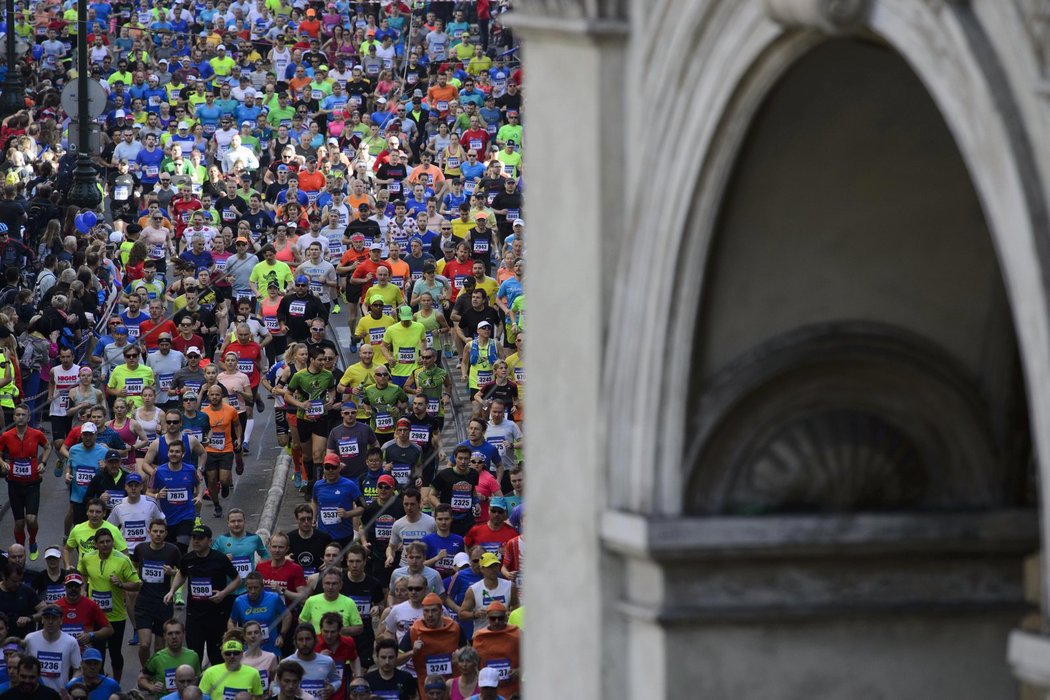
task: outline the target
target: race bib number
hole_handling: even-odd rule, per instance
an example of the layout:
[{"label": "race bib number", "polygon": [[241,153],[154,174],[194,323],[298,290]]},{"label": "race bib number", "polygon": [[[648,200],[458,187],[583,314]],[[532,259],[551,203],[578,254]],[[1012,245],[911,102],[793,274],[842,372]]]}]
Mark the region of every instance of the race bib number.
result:
[{"label": "race bib number", "polygon": [[176,668],[171,668],[165,669],[164,675],[165,689],[169,691],[172,691],[176,689],[175,680],[175,672]]},{"label": "race bib number", "polygon": [[[125,390],[128,395],[137,396],[141,394],[144,386],[144,380],[141,378],[127,378],[125,381]],[[135,327],[135,336],[138,337],[138,327]],[[129,338],[131,335],[131,327],[129,327]]]},{"label": "race bib number", "polygon": [[342,437],[338,439],[338,452],[341,457],[356,457],[359,453],[359,447],[357,438]]},{"label": "race bib number", "polygon": [[433,399],[427,398],[427,413],[432,416],[438,415],[440,408],[440,399]]},{"label": "race bib number", "polygon": [[87,487],[90,483],[95,473],[95,468],[79,466],[75,468],[75,474],[74,478],[75,484],[79,487]]},{"label": "race bib number", "polygon": [[159,390],[163,392],[167,392],[170,388],[173,380],[173,374],[160,374],[157,378]]},{"label": "race bib number", "polygon": [[311,92],[311,96],[313,100],[320,101],[324,96],[324,92],[319,89],[313,89]]},{"label": "race bib number", "polygon": [[469,180],[464,183],[464,192],[468,195],[472,195],[476,188],[476,184],[474,180]]},{"label": "race bib number", "polygon": [[114,199],[118,201],[126,201],[129,197],[129,189],[127,185],[118,185],[114,187]]},{"label": "race bib number", "polygon": [[321,282],[311,281],[309,285],[309,289],[312,294],[319,296],[322,294],[322,287]]},{"label": "race bib number", "polygon": [[223,221],[233,221],[236,217],[236,213],[232,210],[228,209],[224,209],[222,212],[222,217]]},{"label": "race bib number", "polygon": [[489,251],[489,244],[487,240],[475,240],[473,243],[473,250],[474,254],[487,254]]},{"label": "race bib number", "polygon": [[393,518],[388,516],[383,516],[375,523],[375,538],[379,541],[385,541],[389,540],[392,532]]},{"label": "race bib number", "polygon": [[470,511],[473,505],[473,497],[469,494],[461,494],[457,493],[452,495],[450,502],[450,506],[453,511],[460,512],[466,512]]},{"label": "race bib number", "polygon": [[253,567],[252,562],[250,557],[232,557],[232,564],[237,571],[239,576],[243,579],[252,571]]},{"label": "race bib number", "polygon": [[453,279],[453,284],[456,289],[460,290],[463,288],[467,275],[455,275]]},{"label": "race bib number", "polygon": [[436,102],[436,106],[439,111],[443,112],[448,110],[449,105],[448,101],[444,100],[439,100]]},{"label": "race bib number", "polygon": [[498,673],[498,677],[501,682],[509,680],[511,671],[510,660],[505,658],[498,659],[489,659],[485,664],[486,667],[495,669]]},{"label": "race bib number", "polygon": [[391,283],[400,289],[404,289],[404,277],[399,275],[391,278]]},{"label": "race bib number", "polygon": [[397,181],[391,181],[388,186],[388,191],[392,193],[400,193],[401,189],[401,183]]},{"label": "race bib number", "polygon": [[369,328],[369,343],[372,345],[377,345],[381,344],[385,333],[385,328],[379,327]]},{"label": "race bib number", "polygon": [[460,165],[460,159],[457,157],[449,157],[446,164],[448,169],[457,169]]},{"label": "race bib number", "polygon": [[426,426],[413,425],[410,429],[409,437],[410,441],[417,444],[417,445],[424,446],[430,442],[430,429]]},{"label": "race bib number", "polygon": [[325,684],[325,680],[309,680],[303,679],[300,685],[301,689],[306,692],[309,693],[315,697],[321,697],[321,693],[324,689]]},{"label": "race bib number", "polygon": [[[20,459],[15,459],[12,464],[12,473],[14,477],[21,478],[32,478],[32,464],[30,460]],[[90,475],[88,479],[90,480]]]},{"label": "race bib number", "polygon": [[224,431],[212,431],[209,436],[209,447],[218,450],[224,450],[226,446],[226,436]]},{"label": "race bib number", "polygon": [[326,525],[335,525],[339,523],[341,519],[340,519],[337,508],[333,508],[321,507],[321,522]]},{"label": "race bib number", "polygon": [[[234,688],[226,686],[223,693],[223,700],[234,700],[238,694],[243,692],[247,692],[247,689]],[[302,685],[305,686],[305,683]]]},{"label": "race bib number", "polygon": [[143,562],[141,577],[145,583],[164,583],[164,571],[162,562],[148,561]]},{"label": "race bib number", "polygon": [[245,374],[250,374],[254,371],[255,365],[254,360],[248,359],[239,359],[237,365],[239,371]]},{"label": "race bib number", "polygon": [[155,165],[146,165],[143,170],[146,177],[153,178],[159,176],[159,167]]},{"label": "race bib number", "polygon": [[226,268],[227,260],[225,259],[216,259],[214,263],[216,270],[220,272],[224,272]]},{"label": "race bib number", "polygon": [[279,330],[279,324],[278,319],[274,316],[265,316],[264,319],[264,324],[266,329],[270,331],[274,331]]},{"label": "race bib number", "polygon": [[525,382],[525,371],[523,367],[515,367],[514,372],[514,381],[520,384]]},{"label": "race bib number", "polygon": [[388,432],[393,428],[393,417],[388,413],[378,413],[375,418],[375,423],[377,431]]},{"label": "race bib number", "polygon": [[411,466],[404,464],[394,464],[392,468],[392,475],[399,485],[403,486],[408,484],[411,473]]},{"label": "race bib number", "polygon": [[295,316],[300,317],[305,315],[306,309],[306,302],[302,301],[295,301],[290,303],[289,308],[289,314]]},{"label": "race bib number", "polygon": [[204,124],[203,126],[205,134],[206,134],[210,137],[212,135],[216,132],[216,124]]},{"label": "race bib number", "polygon": [[398,355],[398,362],[405,364],[416,364],[416,351],[415,347],[410,347],[404,346],[399,348]]},{"label": "race bib number", "polygon": [[469,142],[469,148],[477,151],[481,151],[483,147],[483,143],[481,139],[471,139]]},{"label": "race bib number", "polygon": [[307,417],[314,418],[321,417],[324,413],[324,401],[314,399],[309,402],[306,413]]},{"label": "race bib number", "polygon": [[169,489],[167,492],[167,501],[172,504],[186,504],[189,500],[189,489],[181,488],[179,489]]},{"label": "race bib number", "polygon": [[451,655],[431,655],[426,658],[426,671],[427,675],[451,675],[452,671]]},{"label": "race bib number", "polygon": [[126,499],[126,495],[123,491],[107,490],[106,493],[108,496],[108,503],[110,510],[121,504]]},{"label": "race bib number", "polygon": [[493,372],[490,370],[479,370],[478,373],[478,382],[479,386],[491,382],[493,379]]},{"label": "race bib number", "polygon": [[367,596],[353,596],[349,596],[354,602],[357,607],[360,616],[363,620],[367,620],[371,618],[371,599]]},{"label": "race bib number", "polygon": [[48,583],[45,593],[45,600],[49,603],[53,603],[64,597],[65,593],[65,589],[63,583],[52,584]]},{"label": "race bib number", "polygon": [[190,585],[190,592],[192,600],[206,600],[213,595],[212,581],[207,578],[191,578]]},{"label": "race bib number", "polygon": [[99,607],[104,612],[111,612],[113,608],[112,592],[108,591],[91,591],[91,598]]},{"label": "race bib number", "polygon": [[509,209],[508,207],[506,217],[507,219],[512,222],[520,217],[520,209]]},{"label": "race bib number", "polygon": [[39,651],[37,655],[40,667],[40,675],[49,678],[57,678],[61,676],[62,666],[63,654],[59,652],[55,652]]},{"label": "race bib number", "polygon": [[79,624],[62,624],[61,627],[62,631],[72,636],[76,637],[84,633],[84,626]]}]

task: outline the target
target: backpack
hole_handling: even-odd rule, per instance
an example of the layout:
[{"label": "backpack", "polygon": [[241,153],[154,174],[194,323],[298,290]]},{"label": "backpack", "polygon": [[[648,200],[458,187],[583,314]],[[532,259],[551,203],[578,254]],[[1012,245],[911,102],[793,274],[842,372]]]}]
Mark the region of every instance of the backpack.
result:
[{"label": "backpack", "polygon": [[[39,306],[46,291],[52,287],[57,282],[57,278],[53,271],[45,268],[38,275],[32,293],[32,302],[34,306]],[[44,281],[48,279],[50,276],[50,284],[44,285]]]}]

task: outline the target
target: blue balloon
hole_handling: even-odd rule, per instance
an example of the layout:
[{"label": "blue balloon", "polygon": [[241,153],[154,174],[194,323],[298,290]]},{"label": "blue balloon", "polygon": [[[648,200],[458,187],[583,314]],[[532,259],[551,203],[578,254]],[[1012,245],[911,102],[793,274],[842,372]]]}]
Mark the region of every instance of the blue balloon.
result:
[{"label": "blue balloon", "polygon": [[81,213],[89,229],[94,226],[98,223],[98,218],[95,212],[90,210],[88,210]]},{"label": "blue balloon", "polygon": [[97,222],[97,217],[95,213],[89,210],[80,213],[75,217],[74,222],[75,226],[80,233],[88,233]]}]

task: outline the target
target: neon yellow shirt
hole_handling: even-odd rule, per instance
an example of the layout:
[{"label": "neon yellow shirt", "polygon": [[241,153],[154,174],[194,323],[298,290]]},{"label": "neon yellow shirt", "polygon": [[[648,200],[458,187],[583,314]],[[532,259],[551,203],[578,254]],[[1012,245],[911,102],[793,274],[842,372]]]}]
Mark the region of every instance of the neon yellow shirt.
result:
[{"label": "neon yellow shirt", "polygon": [[300,614],[300,621],[312,623],[317,631],[320,632],[320,621],[323,615],[329,612],[339,613],[343,620],[344,627],[362,625],[362,621],[355,602],[347,596],[339,595],[335,601],[328,601],[323,594],[316,594],[307,599]]},{"label": "neon yellow shirt", "polygon": [[387,328],[382,341],[390,345],[394,362],[390,370],[392,375],[408,377],[416,368],[419,361],[420,347],[425,346],[426,330],[422,323],[412,321],[407,328],[400,321]]},{"label": "neon yellow shirt", "polygon": [[141,363],[134,371],[128,369],[127,365],[123,364],[114,368],[110,376],[108,387],[118,391],[124,388],[128,393],[126,399],[132,407],[137,408],[142,405],[141,390],[146,386],[156,386],[153,369]]},{"label": "neon yellow shirt", "polygon": [[[89,553],[94,551],[94,539],[97,529],[91,527],[89,520],[73,526],[66,541],[66,546],[70,549],[76,549],[81,557],[85,556]],[[127,545],[118,528],[107,521],[103,521],[99,529],[106,529],[112,533],[114,538],[114,548],[115,552],[127,551]]]},{"label": "neon yellow shirt", "polygon": [[202,692],[213,698],[232,698],[242,691],[247,691],[249,695],[254,697],[263,695],[261,678],[258,670],[243,664],[235,671],[230,671],[223,662],[209,667],[202,675],[199,687]]},{"label": "neon yellow shirt", "polygon": [[133,563],[127,556],[115,550],[103,561],[97,552],[86,553],[80,560],[77,569],[84,576],[88,586],[88,596],[100,606],[110,621],[117,622],[127,619],[125,592],[111,583],[110,576],[116,575],[122,583],[135,583],[141,581]]}]

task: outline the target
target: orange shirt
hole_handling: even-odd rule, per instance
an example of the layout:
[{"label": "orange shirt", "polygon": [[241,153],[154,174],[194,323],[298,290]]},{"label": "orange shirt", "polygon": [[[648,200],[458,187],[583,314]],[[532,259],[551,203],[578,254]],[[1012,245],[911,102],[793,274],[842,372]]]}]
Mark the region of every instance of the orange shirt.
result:
[{"label": "orange shirt", "polygon": [[292,90],[296,93],[298,93],[312,82],[312,78],[305,75],[301,78],[294,77],[288,81]]},{"label": "orange shirt", "polygon": [[405,286],[411,277],[411,271],[406,261],[401,259],[394,261],[388,259],[385,261],[391,270],[391,283],[405,291]]},{"label": "orange shirt", "polygon": [[414,168],[411,172],[408,179],[410,183],[414,184],[419,180],[420,176],[425,174],[430,176],[430,180],[432,184],[436,184],[445,181],[445,176],[441,169],[432,163],[430,166],[425,168],[421,165]]},{"label": "orange shirt", "polygon": [[299,188],[307,192],[319,192],[324,189],[326,182],[325,176],[321,171],[317,170],[311,173],[304,169],[298,172],[298,180]]},{"label": "orange shirt", "polygon": [[209,402],[200,409],[208,416],[210,423],[210,433],[205,439],[207,453],[233,453],[233,424],[239,422],[238,411],[225,402],[216,410]]},{"label": "orange shirt", "polygon": [[443,88],[437,85],[430,87],[427,93],[427,100],[428,106],[432,109],[436,109],[440,112],[441,116],[446,116],[449,112],[449,107],[448,103],[458,97],[458,89],[449,83]]},{"label": "orange shirt", "polygon": [[363,193],[360,195],[356,195],[352,193],[346,196],[345,201],[351,212],[356,212],[361,204],[367,204],[371,205],[370,195],[367,193]]}]

